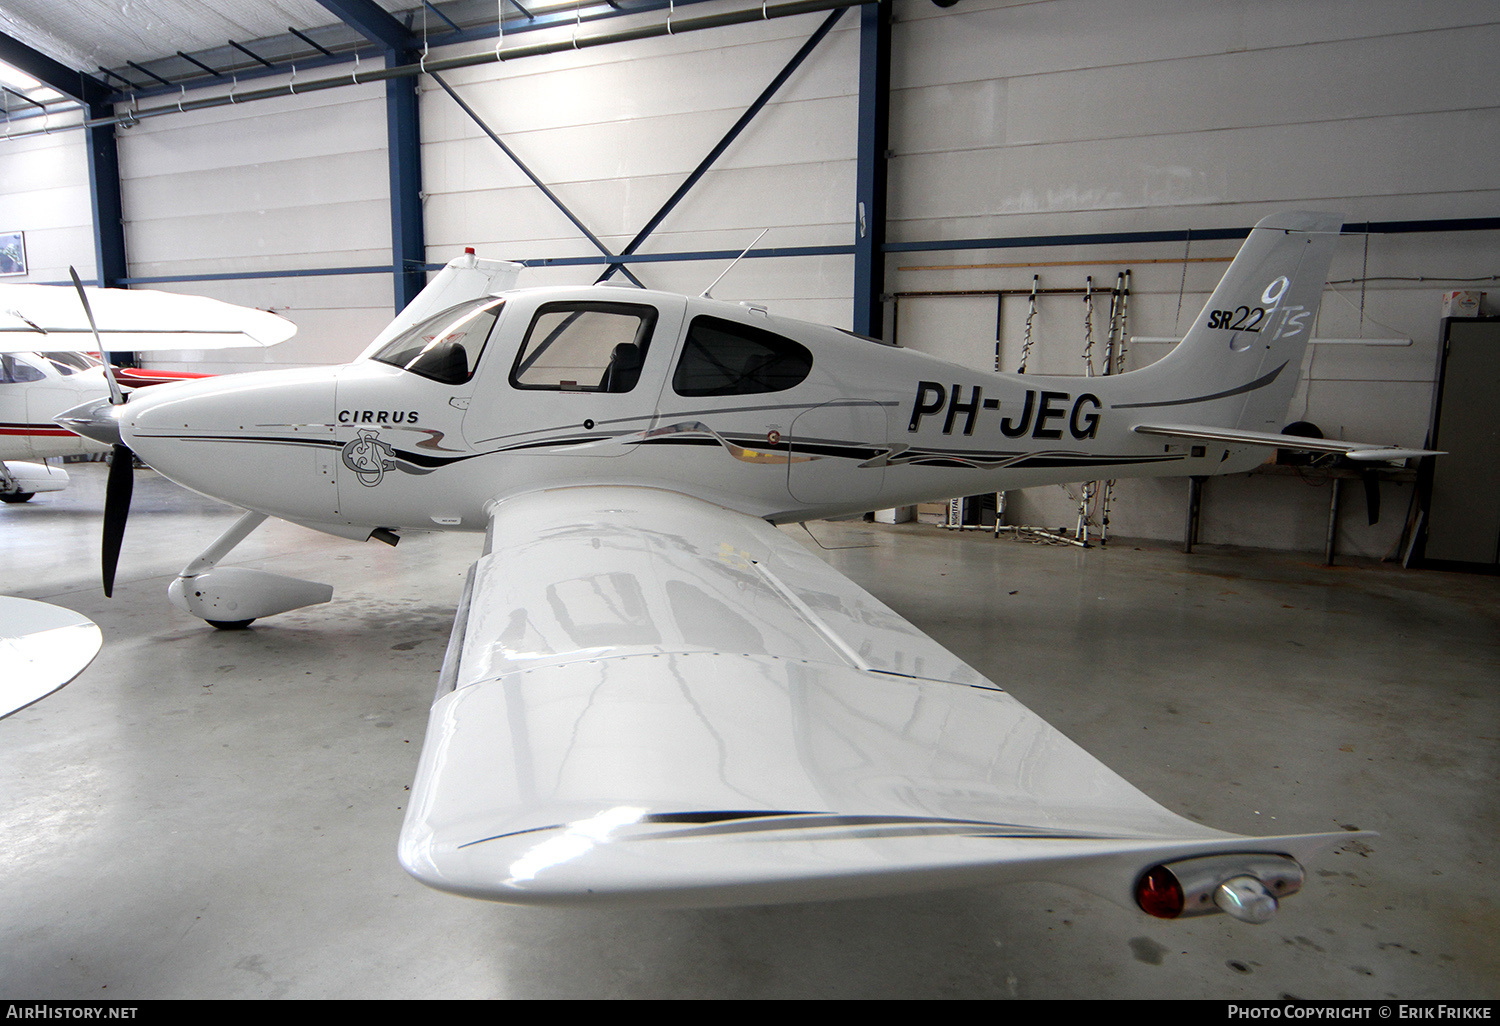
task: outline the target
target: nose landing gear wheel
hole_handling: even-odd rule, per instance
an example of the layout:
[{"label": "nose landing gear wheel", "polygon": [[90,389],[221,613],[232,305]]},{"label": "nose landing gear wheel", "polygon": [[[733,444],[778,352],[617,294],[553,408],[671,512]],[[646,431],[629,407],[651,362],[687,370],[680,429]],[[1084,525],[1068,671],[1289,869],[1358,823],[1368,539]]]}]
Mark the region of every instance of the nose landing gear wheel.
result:
[{"label": "nose landing gear wheel", "polygon": [[254,622],[254,618],[250,619],[231,621],[225,621],[207,620],[206,622],[217,629],[224,630],[242,630],[247,628]]}]

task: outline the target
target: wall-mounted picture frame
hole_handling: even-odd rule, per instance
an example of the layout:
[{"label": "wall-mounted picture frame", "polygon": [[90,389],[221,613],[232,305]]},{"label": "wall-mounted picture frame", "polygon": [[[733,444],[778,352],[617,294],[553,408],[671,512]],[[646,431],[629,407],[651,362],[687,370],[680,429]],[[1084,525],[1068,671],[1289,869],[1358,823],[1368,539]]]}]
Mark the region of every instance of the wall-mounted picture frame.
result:
[{"label": "wall-mounted picture frame", "polygon": [[28,273],[23,230],[0,232],[0,277],[25,275]]}]

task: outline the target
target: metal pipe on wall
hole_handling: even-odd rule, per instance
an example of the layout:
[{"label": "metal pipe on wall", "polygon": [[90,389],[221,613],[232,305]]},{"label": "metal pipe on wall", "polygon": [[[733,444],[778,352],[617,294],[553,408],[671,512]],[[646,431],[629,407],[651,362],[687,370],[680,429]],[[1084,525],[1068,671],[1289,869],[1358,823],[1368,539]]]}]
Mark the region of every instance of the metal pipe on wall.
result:
[{"label": "metal pipe on wall", "polygon": [[[232,89],[229,94],[192,100],[182,99],[175,103],[130,111],[110,118],[84,120],[78,127],[96,128],[112,124],[133,124],[148,118],[350,86],[476,66],[591,47],[685,33],[752,22],[862,6],[861,0],[791,0],[791,2],[648,24],[595,36],[580,36],[465,55],[350,73],[331,78],[302,81],[239,93]],[[43,134],[42,129],[11,133],[10,139]]]}]

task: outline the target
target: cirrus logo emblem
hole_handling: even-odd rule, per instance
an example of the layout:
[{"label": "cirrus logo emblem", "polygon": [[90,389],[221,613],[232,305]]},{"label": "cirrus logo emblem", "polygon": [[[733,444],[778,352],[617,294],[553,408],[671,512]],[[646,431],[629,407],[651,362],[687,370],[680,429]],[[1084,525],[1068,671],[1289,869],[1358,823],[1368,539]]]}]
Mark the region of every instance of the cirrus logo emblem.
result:
[{"label": "cirrus logo emblem", "polygon": [[391,445],[378,439],[379,431],[367,429],[360,429],[357,437],[343,446],[341,455],[344,465],[354,472],[363,486],[374,487],[380,483],[386,471],[395,469],[394,453]]}]

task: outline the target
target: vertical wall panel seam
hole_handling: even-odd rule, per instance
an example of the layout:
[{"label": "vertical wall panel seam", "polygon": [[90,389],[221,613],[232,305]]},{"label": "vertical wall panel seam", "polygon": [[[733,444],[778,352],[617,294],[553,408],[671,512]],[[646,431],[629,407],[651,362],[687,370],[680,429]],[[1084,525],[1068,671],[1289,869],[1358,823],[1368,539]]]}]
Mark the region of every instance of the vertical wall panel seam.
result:
[{"label": "vertical wall panel seam", "polygon": [[887,203],[887,153],[889,133],[891,33],[891,0],[861,6],[855,211],[854,216],[855,255],[852,326],[856,333],[881,337],[884,329],[883,305]]}]

